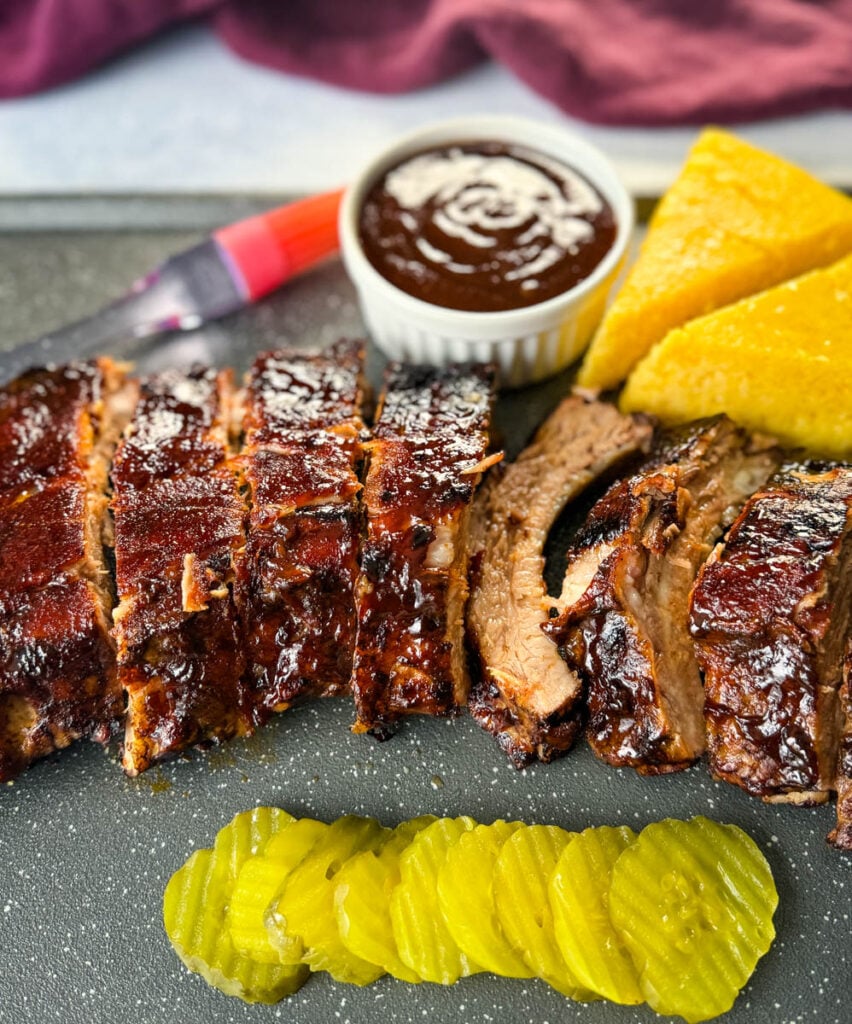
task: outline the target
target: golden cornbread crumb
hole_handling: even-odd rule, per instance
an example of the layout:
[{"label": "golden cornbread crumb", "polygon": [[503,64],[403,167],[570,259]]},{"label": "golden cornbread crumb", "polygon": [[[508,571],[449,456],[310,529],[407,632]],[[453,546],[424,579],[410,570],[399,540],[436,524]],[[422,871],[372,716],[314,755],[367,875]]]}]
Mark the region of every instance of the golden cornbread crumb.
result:
[{"label": "golden cornbread crumb", "polygon": [[697,139],[680,174],[662,200],[651,221],[640,254],[592,342],[579,375],[580,385],[607,388],[617,386],[637,363],[671,328],[815,268],[825,266],[852,251],[852,201],[797,167],[720,130],[708,128]]},{"label": "golden cornbread crumb", "polygon": [[852,254],[827,269],[818,270],[700,318],[670,332],[634,370],[622,394],[621,405],[625,411],[643,410],[659,416],[664,422],[680,422],[721,412],[750,428],[771,433],[788,445],[803,446],[819,454],[843,458],[852,457]]}]

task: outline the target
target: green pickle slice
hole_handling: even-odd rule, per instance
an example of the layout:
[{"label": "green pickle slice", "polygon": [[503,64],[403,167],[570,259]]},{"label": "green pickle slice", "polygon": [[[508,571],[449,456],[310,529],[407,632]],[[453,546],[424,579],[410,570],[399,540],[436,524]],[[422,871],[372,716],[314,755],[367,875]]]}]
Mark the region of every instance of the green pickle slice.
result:
[{"label": "green pickle slice", "polygon": [[197,850],[170,879],[164,894],[163,915],[165,930],[175,951],[188,969],[201,975],[207,982],[226,994],[236,996],[248,1002],[274,1003],[298,990],[307,978],[308,972],[304,965],[290,966],[259,963],[236,950],[224,923],[235,879],[243,863],[257,852],[276,830],[288,827],[293,820],[291,815],[269,808],[257,808],[239,815],[218,833],[214,848]]},{"label": "green pickle slice", "polygon": [[355,816],[343,816],[331,824],[304,858],[289,874],[277,903],[269,912],[266,923],[272,943],[280,948],[286,948],[287,940],[299,939],[304,945],[303,961],[314,971],[327,971],[335,980],[364,986],[373,982],[384,973],[382,968],[354,954],[344,945],[338,929],[334,906],[335,877],[349,858],[358,853],[380,846],[389,832],[374,819]]},{"label": "green pickle slice", "polygon": [[506,939],[499,921],[494,894],[494,864],[503,845],[522,825],[499,820],[490,825],[480,825],[460,836],[456,844],[447,851],[445,862],[439,871],[437,887],[440,909],[448,929],[462,952],[485,970],[507,977],[528,978],[534,976],[523,958]]},{"label": "green pickle slice", "polygon": [[412,971],[423,980],[446,985],[453,984],[458,978],[480,971],[480,967],[461,951],[441,916],[436,887],[439,874],[449,850],[462,834],[473,829],[476,823],[471,817],[440,818],[417,834],[400,856],[400,881],[391,894],[390,909],[394,938],[400,959]]},{"label": "green pickle slice", "polygon": [[549,892],[555,936],[562,956],[581,985],[616,1003],[635,1004],[643,1002],[637,969],[619,934],[612,924],[608,908],[610,882],[613,866],[622,853],[637,837],[629,827],[601,827],[586,829],[563,849],[550,880]]},{"label": "green pickle slice", "polygon": [[772,918],[779,901],[769,866],[756,844],[739,828],[698,817],[688,821],[667,820],[647,826],[617,860],[613,869],[609,904],[612,921],[621,934],[639,970],[642,993],[652,1008],[664,1015],[679,1015],[691,1024],[725,1014],[753,972],[759,958],[767,952],[775,935]]},{"label": "green pickle slice", "polygon": [[217,861],[226,864],[229,875],[235,879],[242,866],[248,858],[257,854],[276,833],[286,828],[297,819],[288,812],[279,808],[264,806],[260,806],[239,813],[218,831],[214,841],[213,848]]},{"label": "green pickle slice", "polygon": [[304,858],[328,828],[327,824],[306,817],[296,821],[270,838],[261,854],[250,858],[243,865],[236,879],[226,917],[226,924],[236,949],[262,963],[301,963],[304,950],[301,940],[295,938],[290,945],[277,946],[272,943],[266,924],[268,910],[279,895],[289,874]]},{"label": "green pickle slice", "polygon": [[565,962],[556,943],[548,891],[550,877],[563,851],[573,839],[574,835],[556,826],[534,825],[521,827],[503,844],[494,864],[494,894],[500,924],[507,940],[534,973],[564,995],[577,1000],[588,1000],[596,998],[595,994],[583,987]]},{"label": "green pickle slice", "polygon": [[400,880],[399,858],[416,834],[438,819],[428,815],[407,821],[396,827],[380,848],[355,855],[344,865],[336,876],[335,909],[338,928],[342,942],[354,954],[381,967],[395,978],[417,984],[423,979],[400,960],[394,938],[390,910],[390,895]]}]

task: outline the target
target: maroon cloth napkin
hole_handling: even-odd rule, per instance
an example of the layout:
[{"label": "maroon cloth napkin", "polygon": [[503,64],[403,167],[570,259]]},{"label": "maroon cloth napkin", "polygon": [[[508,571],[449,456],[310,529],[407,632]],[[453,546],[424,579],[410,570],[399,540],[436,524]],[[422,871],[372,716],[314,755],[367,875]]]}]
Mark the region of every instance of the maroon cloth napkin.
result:
[{"label": "maroon cloth napkin", "polygon": [[206,15],[226,43],[242,57],[277,69],[346,87],[379,92],[400,92],[426,86],[463,71],[489,56],[505,65],[532,88],[574,116],[599,123],[649,125],[747,120],[834,106],[852,106],[852,0],[252,0],[3,0],[0,11],[0,96],[15,96],[67,82],[174,22]]}]

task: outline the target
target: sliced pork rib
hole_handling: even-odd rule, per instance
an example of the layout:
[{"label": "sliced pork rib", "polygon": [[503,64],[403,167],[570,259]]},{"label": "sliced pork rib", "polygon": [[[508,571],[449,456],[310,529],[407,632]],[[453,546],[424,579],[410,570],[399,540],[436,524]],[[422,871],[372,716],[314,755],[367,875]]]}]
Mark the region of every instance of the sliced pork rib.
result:
[{"label": "sliced pork rib", "polygon": [[480,366],[455,366],[442,371],[393,364],[389,367],[369,457],[364,493],[367,521],[356,599],[358,626],[353,685],[357,716],[355,729],[380,735],[400,716],[416,713],[443,715],[454,713],[467,703],[469,684],[464,647],[464,620],[469,552],[468,525],[473,494],[486,466],[500,458],[487,456],[494,383],[492,369]]},{"label": "sliced pork rib", "polygon": [[838,753],[835,786],[837,793],[837,823],[835,829],[829,834],[829,841],[839,849],[852,851],[852,637],[849,638],[845,655],[841,686],[839,691],[841,716],[841,732]]},{"label": "sliced pork rib", "polygon": [[244,545],[244,509],[237,476],[229,459],[228,430],[232,398],[230,373],[200,368],[186,374],[170,370],[143,380],[139,401],[126,435],[119,446],[113,468],[116,574],[119,603],[114,616],[120,681],[128,700],[123,765],[131,776],[196,744],[218,742],[249,731],[251,723],[251,695],[243,680],[245,662],[238,609],[233,592],[236,557]]},{"label": "sliced pork rib", "polygon": [[583,721],[583,683],[540,627],[561,603],[547,596],[544,578],[544,548],[551,529],[566,505],[607,469],[649,445],[653,428],[642,420],[621,415],[614,406],[577,395],[566,398],[540,428],[534,440],[502,474],[491,475],[476,498],[474,513],[468,629],[471,645],[480,660],[480,672],[473,685],[469,703],[472,716],[495,737],[518,768],[536,759],[547,761],[570,748]]},{"label": "sliced pork rib", "polygon": [[258,357],[246,383],[243,463],[250,493],[251,509],[245,556],[239,560],[238,585],[245,616],[249,668],[259,720],[303,697],[343,694],[349,691],[356,627],[354,596],[360,538],[359,478],[356,471],[363,458],[363,424],[361,419],[363,344],[344,341],[319,354],[287,349]]},{"label": "sliced pork rib", "polygon": [[764,482],[777,465],[774,449],[754,441],[724,416],[663,433],[645,465],[633,475],[616,483],[596,504],[570,550],[562,592],[563,612],[542,628],[557,642],[569,666],[582,675],[587,688],[588,739],[596,754],[609,763],[652,774],[684,769],[704,751],[703,689],[688,629],[688,598],[696,572],[740,504]]},{"label": "sliced pork rib", "polygon": [[83,736],[106,742],[116,725],[124,703],[116,679],[114,649],[108,632],[113,598],[103,545],[110,540],[106,512],[107,467],[131,399],[122,372],[106,359],[49,370],[34,370],[0,390],[0,782],[10,779],[32,761]]},{"label": "sliced pork rib", "polygon": [[852,608],[852,467],[807,463],[787,465],[745,504],[724,545],[718,547],[699,576],[692,596],[691,627],[706,685],[706,719],[710,766],[713,774],[768,800],[804,803],[823,802],[833,788],[838,746],[838,691]]}]

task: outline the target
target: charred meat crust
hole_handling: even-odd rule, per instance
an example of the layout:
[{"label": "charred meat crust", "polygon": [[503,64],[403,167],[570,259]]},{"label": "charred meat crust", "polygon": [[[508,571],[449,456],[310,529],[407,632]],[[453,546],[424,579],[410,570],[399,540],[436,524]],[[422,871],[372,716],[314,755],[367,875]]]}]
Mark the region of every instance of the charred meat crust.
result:
[{"label": "charred meat crust", "polygon": [[587,687],[588,722],[587,736],[595,753],[607,762],[651,774],[680,770],[699,758],[704,748],[703,690],[687,627],[688,596],[695,574],[722,528],[742,501],[778,466],[774,449],[752,440],[724,416],[661,434],[647,463],[636,473],[616,483],[594,507],[569,554],[563,593],[565,608],[558,617],[541,627],[557,642],[569,665],[582,676]]},{"label": "charred meat crust", "polygon": [[719,546],[697,579],[691,602],[691,628],[706,686],[706,721],[711,772],[764,799],[803,803],[823,802],[833,787],[838,739],[838,697],[845,642],[852,612],[852,467],[808,463],[786,465],[764,488],[747,502],[723,546]]},{"label": "charred meat crust", "polygon": [[107,467],[122,416],[123,372],[107,359],[30,372],[0,391],[0,782],[12,778],[32,761],[84,736],[105,743],[117,727],[123,705],[108,626],[113,596],[104,554]]},{"label": "charred meat crust", "polygon": [[569,749],[583,724],[583,684],[576,671],[570,668],[541,627],[562,603],[547,596],[544,578],[544,550],[549,532],[565,507],[607,469],[649,446],[653,429],[646,421],[621,415],[613,405],[595,401],[578,394],[566,398],[543,424],[534,439],[513,464],[489,477],[476,499],[472,535],[471,589],[468,611],[468,637],[479,666],[468,702],[472,716],[495,737],[517,768],[536,760],[547,761]]},{"label": "charred meat crust", "polygon": [[363,392],[363,343],[342,342],[319,354],[285,349],[258,357],[249,375],[245,398],[245,441],[241,458],[252,504],[245,553],[239,560],[237,577],[246,626],[248,666],[255,697],[255,712],[258,722],[300,699],[349,693],[356,629],[354,597],[361,529],[358,470],[363,458],[364,427],[360,414]]},{"label": "charred meat crust", "polygon": [[199,367],[186,374],[170,370],[143,380],[133,419],[117,452],[113,468],[116,574],[119,603],[114,615],[120,681],[128,700],[123,765],[133,775],[194,745],[218,742],[249,731],[251,722],[249,693],[243,682],[244,662],[240,617],[233,592],[235,558],[244,545],[244,507],[227,445],[232,383],[229,373]]},{"label": "charred meat crust", "polygon": [[401,716],[414,713],[444,715],[456,713],[467,701],[469,685],[464,648],[464,612],[467,595],[468,523],[473,495],[486,465],[494,384],[493,368],[482,366],[456,366],[442,371],[392,364],[388,369],[373,439],[368,446],[368,468],[365,481],[366,530],[356,595],[358,626],[353,682],[357,717],[355,730],[384,735],[388,726]]}]

